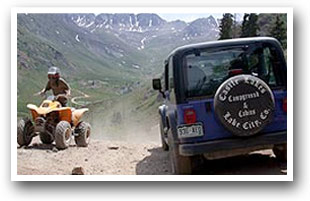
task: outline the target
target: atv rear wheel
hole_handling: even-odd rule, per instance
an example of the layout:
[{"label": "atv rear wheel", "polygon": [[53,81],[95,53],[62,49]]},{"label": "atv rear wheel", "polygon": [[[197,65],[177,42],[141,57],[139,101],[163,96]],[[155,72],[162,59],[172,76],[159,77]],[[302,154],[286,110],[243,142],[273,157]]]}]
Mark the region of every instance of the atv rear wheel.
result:
[{"label": "atv rear wheel", "polygon": [[65,149],[70,145],[72,133],[71,129],[71,125],[66,121],[60,121],[57,125],[56,127],[55,134],[56,147],[59,149]]},{"label": "atv rear wheel", "polygon": [[85,122],[81,122],[75,129],[75,134],[76,132],[77,136],[75,136],[75,141],[78,147],[87,147],[89,143],[90,139],[90,137],[91,129],[89,124]]},{"label": "atv rear wheel", "polygon": [[41,132],[40,135],[40,139],[43,144],[51,144],[54,140],[54,138],[49,134],[45,132]]},{"label": "atv rear wheel", "polygon": [[31,142],[34,135],[33,136],[34,131],[34,127],[33,124],[30,119],[26,118],[24,118],[18,122],[17,131],[17,141],[20,146],[28,146]]}]

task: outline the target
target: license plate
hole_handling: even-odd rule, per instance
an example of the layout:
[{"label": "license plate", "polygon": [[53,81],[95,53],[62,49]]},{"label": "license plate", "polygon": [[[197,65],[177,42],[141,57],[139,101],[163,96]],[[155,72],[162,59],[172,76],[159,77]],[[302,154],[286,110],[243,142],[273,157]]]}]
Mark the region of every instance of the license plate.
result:
[{"label": "license plate", "polygon": [[179,139],[180,138],[184,138],[195,137],[203,136],[203,129],[202,124],[193,124],[189,125],[184,125],[178,126],[177,130],[178,134]]}]

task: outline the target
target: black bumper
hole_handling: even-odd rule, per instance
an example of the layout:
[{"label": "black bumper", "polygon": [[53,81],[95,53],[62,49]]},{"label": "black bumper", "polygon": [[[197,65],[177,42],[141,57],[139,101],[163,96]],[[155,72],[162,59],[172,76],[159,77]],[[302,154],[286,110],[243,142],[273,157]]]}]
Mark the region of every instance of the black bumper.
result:
[{"label": "black bumper", "polygon": [[228,150],[253,147],[263,145],[269,145],[286,143],[287,139],[287,131],[282,131],[280,132],[267,134],[257,135],[252,137],[244,138],[235,138],[219,140],[216,140],[204,142],[191,144],[179,144],[179,151],[180,155],[187,156],[191,156],[206,153],[212,153],[212,152]]}]

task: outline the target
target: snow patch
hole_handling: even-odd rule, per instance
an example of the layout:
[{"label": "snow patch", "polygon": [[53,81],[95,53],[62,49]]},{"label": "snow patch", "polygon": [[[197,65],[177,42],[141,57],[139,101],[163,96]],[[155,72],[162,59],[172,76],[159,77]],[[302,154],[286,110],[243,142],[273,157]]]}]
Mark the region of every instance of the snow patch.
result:
[{"label": "snow patch", "polygon": [[140,48],[143,49],[144,49],[145,45],[145,43],[146,37],[145,37],[140,41],[141,43],[141,44]]},{"label": "snow patch", "polygon": [[152,25],[152,19],[150,19],[149,24],[148,26],[151,27]]},{"label": "snow patch", "polygon": [[130,23],[130,29],[133,27],[132,20],[131,16],[132,17],[131,15],[129,19]]},{"label": "snow patch", "polygon": [[92,21],[92,22],[85,26],[87,28],[94,24],[94,21]]},{"label": "snow patch", "polygon": [[82,27],[86,25],[86,23],[85,16],[82,17],[78,16],[78,20],[77,18],[76,22],[79,27]]},{"label": "snow patch", "polygon": [[75,37],[75,39],[77,42],[81,42],[80,41],[78,33]]},{"label": "snow patch", "polygon": [[137,15],[135,15],[135,26],[138,27],[139,25],[139,23],[137,19]]},{"label": "snow patch", "polygon": [[137,64],[134,64],[131,66],[137,69],[140,69],[140,66]]}]

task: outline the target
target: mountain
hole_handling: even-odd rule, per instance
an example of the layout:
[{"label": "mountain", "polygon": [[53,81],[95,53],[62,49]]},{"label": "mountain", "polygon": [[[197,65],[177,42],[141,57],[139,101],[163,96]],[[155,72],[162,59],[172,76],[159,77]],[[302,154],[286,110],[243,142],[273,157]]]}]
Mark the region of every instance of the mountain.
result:
[{"label": "mountain", "polygon": [[119,31],[123,30],[130,31],[142,32],[161,25],[167,22],[155,14],[136,14],[138,15],[130,14],[100,14],[96,16],[92,14],[70,14],[71,18],[78,26],[92,29],[94,31],[103,27],[107,29],[118,29]]},{"label": "mountain", "polygon": [[[191,23],[186,23],[179,20],[171,22],[167,22],[155,14],[101,14],[97,15],[91,14],[18,14],[18,28],[20,35],[33,36],[38,41],[43,41],[47,43],[59,53],[68,55],[68,56],[88,53],[93,55],[89,57],[100,57],[93,60],[99,59],[101,62],[105,59],[110,61],[105,66],[113,65],[134,67],[138,65],[139,67],[149,62],[144,62],[142,58],[146,58],[145,54],[150,53],[147,51],[141,51],[149,48],[152,56],[154,56],[152,48],[157,49],[163,45],[167,46],[167,51],[171,51],[175,47],[197,41],[202,41],[215,40],[218,35],[218,26],[215,20],[212,16],[196,20]],[[74,68],[75,64],[65,61],[66,66],[70,63],[70,67]],[[22,65],[28,65],[24,61]],[[18,47],[22,47],[19,42]],[[69,59],[65,56],[64,59]]]},{"label": "mountain", "polygon": [[21,116],[25,115],[27,111],[25,105],[31,102],[37,104],[41,101],[31,95],[42,89],[47,82],[46,73],[49,66],[59,66],[63,77],[69,82],[72,89],[72,96],[80,96],[81,92],[88,94],[87,104],[96,103],[121,96],[134,90],[143,83],[150,83],[150,79],[162,72],[162,65],[166,57],[174,48],[191,43],[212,40],[216,40],[218,35],[218,25],[212,16],[196,20],[190,23],[179,20],[168,22],[157,15],[148,13],[134,14],[127,13],[121,14],[110,14],[104,13],[96,15],[89,13],[76,13],[72,14],[17,14],[17,30],[18,90],[18,111]]},{"label": "mountain", "polygon": [[218,25],[214,17],[212,16],[211,16],[207,18],[200,18],[196,20],[189,24],[185,29],[186,36],[193,37],[200,36],[204,36],[210,38],[216,38],[218,35]]},{"label": "mountain", "polygon": [[[158,38],[167,45],[176,44],[176,46],[184,44],[185,40],[194,41],[196,40],[201,41],[215,40],[218,36],[218,25],[216,21],[212,16],[205,18],[198,19],[190,23],[186,23],[179,20],[171,22],[167,22],[155,14],[100,14],[96,16],[93,14],[72,14],[68,16],[75,24],[84,30],[94,34],[109,33],[131,45],[129,46],[135,47],[139,50],[147,48],[148,44],[152,44],[151,47],[162,46],[162,43],[158,42]],[[155,45],[153,41],[157,41]],[[166,41],[167,39],[171,42]],[[171,48],[169,48],[170,52]]]}]

